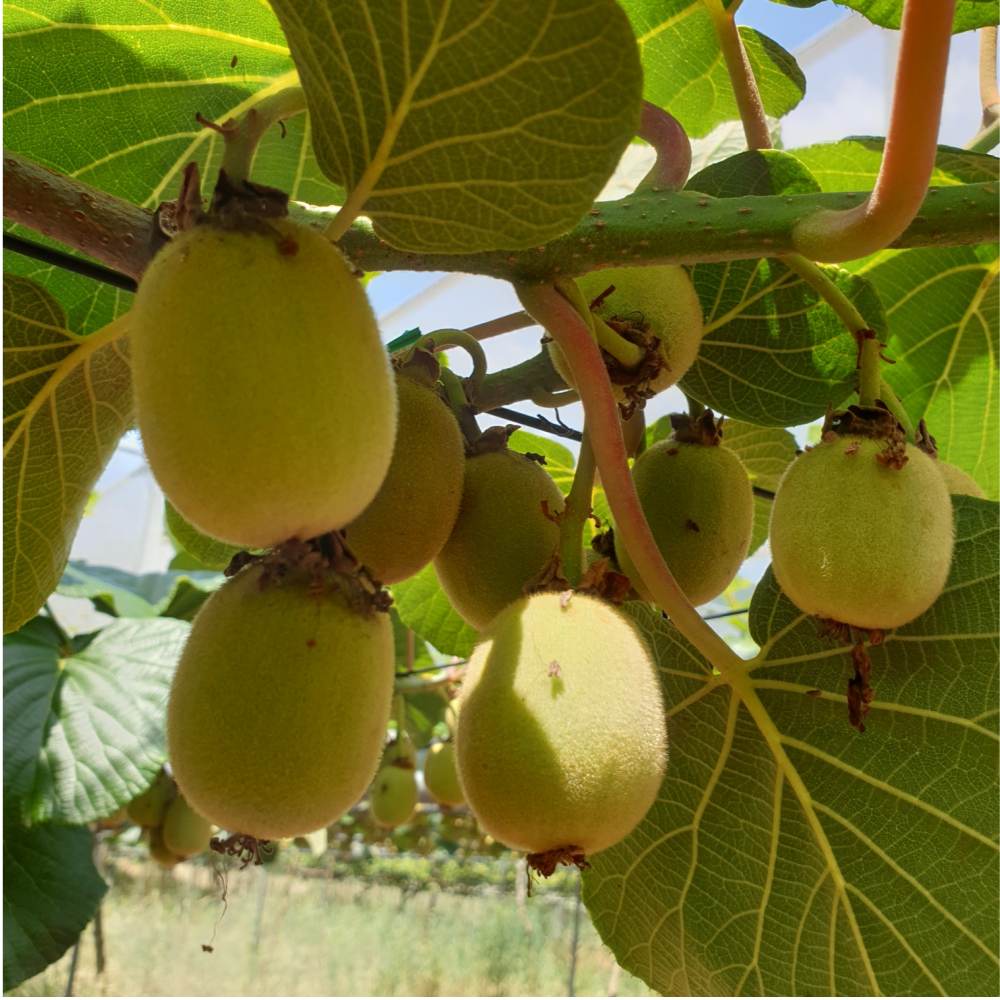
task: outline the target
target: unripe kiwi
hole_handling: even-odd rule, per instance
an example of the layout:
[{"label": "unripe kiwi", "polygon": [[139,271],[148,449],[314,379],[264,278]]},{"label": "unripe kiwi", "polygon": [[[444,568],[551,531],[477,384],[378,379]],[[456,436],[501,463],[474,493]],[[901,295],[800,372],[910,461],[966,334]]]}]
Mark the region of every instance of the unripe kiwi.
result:
[{"label": "unripe kiwi", "polygon": [[542,501],[547,501],[549,513],[554,515],[564,508],[564,499],[555,483],[540,465],[522,455],[505,449],[471,456],[466,462],[462,502],[452,534],[434,561],[438,579],[456,612],[473,628],[483,631],[503,608],[523,595],[523,585],[539,572],[559,544],[559,526],[543,514]]},{"label": "unripe kiwi", "polygon": [[[612,285],[616,289],[600,303],[594,313],[605,321],[615,318],[648,322],[652,334],[661,340],[659,350],[665,365],[648,386],[650,393],[658,393],[675,384],[691,366],[699,350],[703,328],[703,315],[700,302],[687,272],[680,265],[659,265],[644,267],[614,268],[591,272],[576,280],[585,300],[590,304]],[[562,349],[553,341],[548,349],[554,366],[570,388],[576,385]],[[625,397],[620,386],[614,385],[616,397],[621,400]]]},{"label": "unripe kiwi", "polygon": [[451,807],[462,805],[465,800],[458,777],[454,743],[449,741],[432,745],[428,750],[423,769],[424,782],[428,792],[438,803]]},{"label": "unripe kiwi", "polygon": [[404,374],[396,375],[398,406],[397,435],[390,468],[375,498],[344,531],[349,546],[356,557],[370,570],[372,576],[387,585],[405,580],[421,570],[437,555],[452,531],[461,501],[465,459],[462,435],[457,422],[447,405],[429,385],[422,385]]},{"label": "unripe kiwi", "polygon": [[780,480],[772,507],[769,534],[774,575],[788,598],[806,613],[868,629],[885,629],[904,625],[928,609],[941,593],[949,571],[953,547],[952,509],[948,489],[933,459],[914,447],[906,447],[906,462],[900,469],[877,461],[886,444],[867,437],[834,436],[794,459]]},{"label": "unripe kiwi", "polygon": [[162,827],[163,842],[167,849],[184,859],[188,858],[208,849],[212,831],[212,824],[192,809],[182,794],[178,794],[167,810]]},{"label": "unripe kiwi", "polygon": [[944,480],[950,494],[966,495],[982,499],[987,499],[986,493],[973,477],[954,464],[938,459],[935,464]]},{"label": "unripe kiwi", "polygon": [[130,802],[126,808],[128,817],[136,824],[145,828],[157,827],[161,825],[168,807],[176,795],[176,786],[174,781],[165,771],[161,770],[149,788]]},{"label": "unripe kiwi", "polygon": [[155,861],[162,867],[169,869],[174,867],[184,859],[180,857],[168,848],[165,843],[161,826],[148,829],[148,838],[150,858]]},{"label": "unripe kiwi", "polygon": [[175,675],[168,706],[167,729],[169,753],[176,780],[193,809],[222,828],[264,839],[304,835],[336,820],[361,797],[377,766],[388,720],[394,673],[394,644],[390,619],[385,613],[354,611],[343,593],[329,585],[318,594],[308,578],[292,575],[262,588],[262,567],[247,567],[210,597],[198,612]]},{"label": "unripe kiwi", "polygon": [[384,765],[377,774],[373,783],[371,798],[371,811],[373,816],[382,827],[391,828],[405,824],[411,819],[416,809],[418,798],[418,790],[414,771],[405,761],[395,761]]},{"label": "unripe kiwi", "polygon": [[[657,546],[675,579],[692,604],[700,605],[720,595],[734,578],[746,556],[753,531],[753,493],[747,472],[737,454],[720,444],[711,445],[667,439],[655,443],[635,461],[632,472],[637,493]],[[622,571],[646,600],[654,600],[618,535],[615,550]]]},{"label": "unripe kiwi", "polygon": [[118,828],[127,822],[129,818],[127,807],[123,807],[114,813],[97,821],[97,826],[99,830],[109,830]]},{"label": "unripe kiwi", "polygon": [[145,274],[136,296],[130,333],[134,385],[144,449],[156,478],[173,505],[195,527],[216,539],[247,547],[269,547],[293,537],[308,538],[345,526],[372,501],[388,469],[395,432],[395,401],[389,365],[367,297],[339,250],[317,231],[285,219],[275,219],[250,230],[221,229],[209,223],[189,229],[158,253]]},{"label": "unripe kiwi", "polygon": [[666,759],[666,726],[660,684],[647,647],[631,622],[613,607],[592,596],[537,593],[506,608],[493,623],[489,639],[475,648],[464,678],[456,744],[459,775],[467,801],[486,832],[512,848],[538,853],[562,849],[589,854],[607,848],[627,835],[650,809],[660,786]]}]

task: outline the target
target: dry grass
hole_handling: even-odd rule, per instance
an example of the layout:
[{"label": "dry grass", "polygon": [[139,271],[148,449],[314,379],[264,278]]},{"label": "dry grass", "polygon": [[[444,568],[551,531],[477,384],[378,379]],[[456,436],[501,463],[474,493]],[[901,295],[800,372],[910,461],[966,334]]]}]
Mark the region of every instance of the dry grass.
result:
[{"label": "dry grass", "polygon": [[[89,928],[82,937],[74,993],[83,996],[566,996],[575,901],[539,895],[526,903],[533,931],[526,932],[513,891],[458,895],[431,887],[406,896],[399,888],[368,885],[357,879],[310,878],[255,869],[231,873],[225,915],[218,891],[210,892],[199,886],[190,866],[181,866],[178,877],[146,863],[120,867],[102,908],[107,965],[103,976],[96,976],[93,930]],[[582,909],[575,981],[575,995],[607,996],[614,962]],[[9,995],[25,996],[64,995],[70,963],[69,955]],[[652,996],[641,982],[623,973],[616,989],[619,996]],[[259,943],[255,948],[256,914],[262,899]],[[208,954],[201,947],[211,941],[214,950]]]}]

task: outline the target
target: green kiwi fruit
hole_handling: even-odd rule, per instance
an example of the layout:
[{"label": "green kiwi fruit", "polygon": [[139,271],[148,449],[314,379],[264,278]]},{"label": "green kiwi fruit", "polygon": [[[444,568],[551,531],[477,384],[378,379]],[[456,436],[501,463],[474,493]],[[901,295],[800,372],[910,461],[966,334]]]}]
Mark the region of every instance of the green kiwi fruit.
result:
[{"label": "green kiwi fruit", "polygon": [[190,807],[183,795],[178,794],[167,810],[162,825],[162,840],[168,850],[185,859],[207,850],[212,835],[212,824]]},{"label": "green kiwi fruit", "polygon": [[162,827],[153,827],[148,829],[148,842],[150,858],[158,863],[161,867],[169,869],[174,867],[184,859],[173,852],[166,846],[163,836]]},{"label": "green kiwi fruit", "polygon": [[390,468],[375,498],[344,531],[350,550],[382,584],[393,584],[406,579],[423,569],[441,550],[453,528],[461,501],[465,459],[463,438],[452,412],[429,384],[423,384],[401,372],[396,377],[398,404],[397,435]]},{"label": "green kiwi fruit", "polygon": [[395,397],[389,363],[366,294],[339,249],[316,230],[285,219],[271,219],[252,228],[221,228],[211,222],[188,229],[159,252],[145,273],[135,299],[130,341],[139,426],[150,467],[171,503],[190,524],[210,537],[244,547],[268,548],[294,537],[310,538],[344,526],[364,510],[378,491],[389,465],[395,433]]},{"label": "green kiwi fruit", "polygon": [[538,593],[510,605],[495,619],[488,637],[473,652],[463,683],[456,741],[458,771],[467,801],[484,830],[509,847],[537,854],[557,852],[588,855],[613,845],[631,832],[655,801],[666,763],[666,723],[659,679],[648,649],[633,624],[620,611],[596,598],[579,594]]},{"label": "green kiwi fruit", "polygon": [[342,589],[329,584],[318,588],[313,577],[296,571],[272,581],[262,565],[250,565],[227,582],[199,609],[177,669],[168,702],[167,731],[169,753],[176,780],[189,804],[199,814],[222,828],[263,839],[302,836],[336,821],[362,796],[378,764],[389,715],[395,661],[392,629],[387,613],[359,610]]},{"label": "green kiwi fruit", "polygon": [[372,815],[381,826],[391,828],[403,825],[411,819],[416,809],[418,798],[418,791],[414,770],[407,760],[396,760],[385,764],[378,772],[373,783],[370,802]]},{"label": "green kiwi fruit", "polygon": [[941,593],[949,571],[953,547],[952,509],[948,488],[935,460],[915,447],[906,447],[904,456],[888,451],[886,442],[869,437],[828,433],[821,442],[792,461],[779,482],[771,513],[769,533],[774,577],[790,600],[806,613],[867,629],[885,629],[904,625],[928,609]]},{"label": "green kiwi fruit", "polygon": [[[677,265],[658,265],[653,266],[603,269],[591,272],[576,280],[585,300],[589,303],[599,299],[604,291],[613,285],[615,290],[602,299],[594,311],[603,321],[634,328],[621,334],[627,339],[639,342],[641,332],[658,339],[657,351],[661,367],[643,388],[646,395],[654,395],[675,384],[690,368],[699,350],[703,327],[703,315],[699,299],[685,269]],[[571,388],[576,386],[562,349],[553,341],[548,348],[555,368]],[[612,385],[620,402],[625,398],[622,382]]]},{"label": "green kiwi fruit", "polygon": [[449,741],[435,744],[428,748],[423,768],[424,782],[428,792],[437,802],[444,806],[455,807],[463,804],[465,800],[458,777],[454,742]]},{"label": "green kiwi fruit", "polygon": [[[696,422],[683,415],[674,415],[675,434],[652,445],[636,459],[632,472],[638,496],[656,544],[679,586],[694,606],[706,603],[723,592],[736,575],[747,553],[753,531],[753,494],[748,474],[739,457],[725,445],[709,410]],[[654,600],[623,544],[616,535],[615,554],[622,570],[645,600]]]},{"label": "green kiwi fruit", "polygon": [[176,786],[174,781],[165,771],[161,770],[148,789],[130,802],[126,807],[128,818],[138,825],[147,828],[160,827],[168,807],[176,795]]},{"label": "green kiwi fruit", "polygon": [[503,446],[498,450],[487,450],[466,459],[462,503],[451,536],[433,561],[438,579],[456,612],[475,629],[483,631],[503,608],[523,595],[524,584],[537,574],[553,553],[559,542],[559,526],[543,514],[543,501],[552,516],[562,511],[565,504],[561,492],[547,472],[536,462]]},{"label": "green kiwi fruit", "polygon": [[954,464],[938,459],[936,465],[945,482],[950,494],[966,495],[981,499],[987,499],[986,493],[972,476]]}]

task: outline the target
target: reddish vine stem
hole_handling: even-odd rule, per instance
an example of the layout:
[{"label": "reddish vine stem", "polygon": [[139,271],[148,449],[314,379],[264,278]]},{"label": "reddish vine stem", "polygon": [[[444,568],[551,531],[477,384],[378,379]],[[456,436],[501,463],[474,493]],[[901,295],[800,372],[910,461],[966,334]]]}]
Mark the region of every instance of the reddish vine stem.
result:
[{"label": "reddish vine stem", "polygon": [[656,162],[641,183],[639,187],[652,187],[653,192],[661,189],[679,192],[684,186],[690,173],[692,158],[690,141],[681,123],[669,113],[648,101],[643,101],[641,120],[638,135],[656,151]]},{"label": "reddish vine stem", "polygon": [[955,0],[906,0],[902,17],[900,45],[890,120],[880,170],[872,193],[861,205],[846,211],[822,211],[802,220],[792,232],[796,249],[812,259],[835,262],[857,259],[884,248],[901,234],[917,214],[926,195],[935,160]]},{"label": "reddish vine stem", "polygon": [[628,465],[626,449],[608,374],[598,346],[592,338],[585,321],[568,301],[551,285],[520,284],[515,287],[523,305],[545,328],[562,349],[573,373],[584,408],[586,424],[603,486],[616,523],[616,530],[656,601],[689,642],[723,674],[738,670],[744,663],[703,620],[678,586],[657,548],[639,501]]}]

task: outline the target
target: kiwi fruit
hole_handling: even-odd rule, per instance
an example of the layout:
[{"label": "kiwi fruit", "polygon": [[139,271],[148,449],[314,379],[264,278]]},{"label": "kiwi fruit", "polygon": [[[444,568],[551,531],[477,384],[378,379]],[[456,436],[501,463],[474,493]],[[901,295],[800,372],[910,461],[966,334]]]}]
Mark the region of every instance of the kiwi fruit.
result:
[{"label": "kiwi fruit", "polygon": [[389,470],[375,498],[344,532],[351,550],[377,580],[385,584],[399,583],[420,571],[438,554],[452,531],[461,501],[465,459],[463,438],[457,422],[449,408],[429,384],[423,384],[401,372],[395,377],[398,400],[397,436]]},{"label": "kiwi fruit", "polygon": [[772,507],[769,532],[773,572],[783,591],[796,606],[810,614],[866,629],[885,629],[904,625],[928,609],[941,593],[950,568],[953,546],[952,510],[948,488],[935,460],[915,447],[906,447],[904,455],[890,449],[885,440],[829,432],[820,443],[792,461],[779,482]]},{"label": "kiwi fruit", "polygon": [[132,800],[126,807],[127,817],[141,827],[148,828],[158,827],[162,822],[168,807],[176,795],[176,786],[174,780],[162,769],[147,790]]},{"label": "kiwi fruit", "polygon": [[184,859],[176,854],[165,844],[162,827],[153,827],[148,830],[148,842],[150,858],[158,863],[161,867],[169,869],[174,867]]},{"label": "kiwi fruit", "polygon": [[375,496],[388,469],[395,435],[396,401],[389,364],[366,294],[339,249],[319,232],[286,219],[272,219],[250,228],[222,228],[210,222],[188,229],[159,252],[146,271],[135,298],[130,340],[138,419],[146,456],[161,488],[182,517],[204,534],[236,546],[265,548],[295,537],[306,539],[344,526],[360,514]]},{"label": "kiwi fruit", "polygon": [[[565,505],[562,494],[548,473],[536,462],[503,446],[496,450],[487,450],[467,458],[460,511],[449,539],[433,561],[438,579],[454,610],[474,629],[483,631],[503,608],[523,595],[524,584],[537,574],[553,553],[559,542],[559,526],[543,513],[543,501],[552,516],[562,511]],[[500,435],[490,435],[494,442]]]},{"label": "kiwi fruit", "polygon": [[458,770],[466,800],[485,831],[509,847],[541,855],[553,852],[588,855],[613,845],[631,832],[655,801],[666,763],[666,725],[660,684],[650,653],[634,625],[617,609],[595,597],[542,592],[521,599],[498,614],[487,639],[474,649],[463,682],[456,741]]},{"label": "kiwi fruit", "polygon": [[424,782],[428,792],[439,804],[449,807],[456,807],[464,804],[465,800],[458,777],[454,742],[449,741],[435,744],[428,748],[423,768]]},{"label": "kiwi fruit", "polygon": [[401,759],[387,762],[378,772],[372,786],[370,806],[373,817],[382,827],[391,828],[403,825],[411,819],[416,809],[418,798],[418,790],[414,771],[408,760]]},{"label": "kiwi fruit", "polygon": [[178,794],[167,810],[162,825],[162,834],[163,842],[167,849],[184,859],[188,858],[208,849],[212,831],[212,825],[190,807],[183,795]]},{"label": "kiwi fruit", "polygon": [[938,459],[936,465],[947,486],[950,495],[966,495],[981,499],[987,499],[986,493],[972,476],[954,464]]},{"label": "kiwi fruit", "polygon": [[[675,384],[690,368],[699,350],[703,328],[703,315],[700,302],[686,270],[678,264],[605,269],[591,272],[577,279],[577,285],[588,304],[600,299],[594,313],[631,341],[648,346],[659,356],[658,370],[642,387],[644,396],[652,396]],[[552,341],[548,348],[553,364],[568,386],[575,388],[575,381],[561,348]],[[612,379],[616,397],[621,403],[625,398],[624,385],[630,382],[623,372]],[[602,293],[612,286],[615,290],[601,299]]]},{"label": "kiwi fruit", "polygon": [[338,819],[362,796],[378,764],[389,715],[395,662],[392,628],[388,614],[358,608],[358,600],[332,584],[317,587],[313,576],[293,570],[274,580],[263,563],[244,568],[201,605],[175,673],[167,710],[168,747],[175,778],[187,802],[199,814],[224,829],[265,840],[306,835]]},{"label": "kiwi fruit", "polygon": [[[675,579],[691,603],[701,605],[720,595],[734,578],[746,556],[753,531],[753,495],[748,473],[737,455],[722,444],[721,420],[717,426],[710,411],[706,411],[694,422],[684,414],[670,417],[676,429],[670,438],[656,442],[636,459],[632,472],[637,493],[657,546]],[[634,588],[648,601],[654,600],[620,539],[616,537],[615,553],[622,572],[628,576]]]}]

